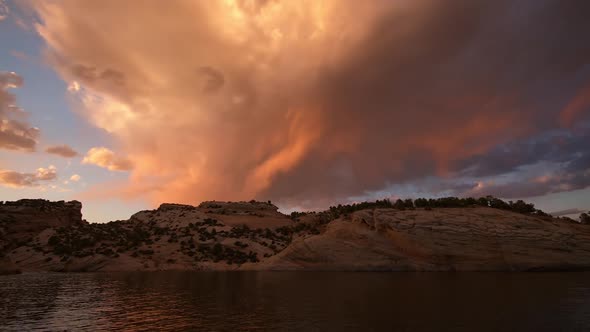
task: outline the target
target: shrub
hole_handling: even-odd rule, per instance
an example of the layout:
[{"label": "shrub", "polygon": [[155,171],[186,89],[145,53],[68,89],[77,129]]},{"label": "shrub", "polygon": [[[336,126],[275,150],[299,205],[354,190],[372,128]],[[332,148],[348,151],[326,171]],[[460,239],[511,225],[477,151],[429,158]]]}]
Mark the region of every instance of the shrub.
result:
[{"label": "shrub", "polygon": [[213,255],[218,256],[220,256],[223,252],[223,246],[219,243],[217,243],[213,246],[212,251]]},{"label": "shrub", "polygon": [[307,215],[307,213],[305,212],[299,212],[295,211],[290,214],[291,219],[296,220],[303,216]]},{"label": "shrub", "polygon": [[53,246],[57,245],[60,241],[59,237],[58,237],[55,235],[51,236],[48,240],[48,244],[52,246]]},{"label": "shrub", "polygon": [[393,205],[393,208],[401,210],[405,210],[406,208],[404,201],[400,200],[402,199],[397,199]]},{"label": "shrub", "polygon": [[413,209],[415,208],[414,203],[412,199],[405,199],[404,201],[404,205],[406,209]]},{"label": "shrub", "polygon": [[240,241],[236,241],[235,240],[234,245],[240,248],[245,248],[249,246],[247,245],[249,244],[243,243]]}]

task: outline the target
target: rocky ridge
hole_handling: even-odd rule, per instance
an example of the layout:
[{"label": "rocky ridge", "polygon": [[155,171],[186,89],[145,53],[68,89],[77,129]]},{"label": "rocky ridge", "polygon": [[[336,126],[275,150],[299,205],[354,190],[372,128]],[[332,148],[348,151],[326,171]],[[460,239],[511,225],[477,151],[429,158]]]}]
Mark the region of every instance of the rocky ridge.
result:
[{"label": "rocky ridge", "polygon": [[24,200],[0,203],[0,273],[40,271],[144,271],[167,270],[339,270],[388,271],[520,271],[543,270],[581,270],[590,268],[590,226],[547,215],[524,203],[503,204],[498,200],[489,199],[482,201],[451,201],[453,207],[435,201],[397,202],[380,201],[349,206],[339,206],[320,213],[293,213],[290,217],[281,213],[269,202],[204,202],[197,206],[163,203],[158,209],[138,212],[129,219],[98,224],[82,221],[81,202],[52,202],[41,200]]}]

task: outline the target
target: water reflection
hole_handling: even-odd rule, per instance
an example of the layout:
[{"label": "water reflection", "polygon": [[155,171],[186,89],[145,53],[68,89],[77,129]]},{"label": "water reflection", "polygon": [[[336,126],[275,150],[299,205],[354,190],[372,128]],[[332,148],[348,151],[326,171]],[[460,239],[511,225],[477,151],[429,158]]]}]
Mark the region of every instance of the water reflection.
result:
[{"label": "water reflection", "polygon": [[343,330],[454,331],[587,330],[590,326],[590,275],[583,273],[512,274],[508,273],[362,273],[296,272],[210,272],[188,273],[161,272],[157,273],[31,274],[0,277],[0,327],[4,330],[124,330],[303,330],[308,331]]}]

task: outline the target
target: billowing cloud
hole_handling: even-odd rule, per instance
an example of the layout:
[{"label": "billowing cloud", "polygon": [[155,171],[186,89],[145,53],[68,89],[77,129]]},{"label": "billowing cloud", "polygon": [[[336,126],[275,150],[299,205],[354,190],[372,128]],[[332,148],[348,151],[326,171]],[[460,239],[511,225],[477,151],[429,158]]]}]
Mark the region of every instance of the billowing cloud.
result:
[{"label": "billowing cloud", "polygon": [[[32,4],[43,22],[36,27],[48,46],[48,59],[70,87],[70,92],[78,98],[81,112],[97,126],[112,134],[119,152],[130,157],[122,168],[110,150],[96,150],[84,160],[111,169],[132,169],[128,185],[120,193],[148,193],[153,200],[194,203],[206,199],[239,199],[262,198],[296,205],[305,200],[337,200],[432,176],[443,178],[504,172],[476,165],[500,146],[522,141],[558,127],[572,130],[587,119],[586,87],[590,79],[590,49],[577,37],[590,30],[589,1],[508,1],[367,1],[351,3],[346,1],[177,1],[165,4],[166,16],[159,1],[126,2],[120,1],[83,2],[68,0],[57,2],[38,1]],[[508,172],[521,166],[498,164]],[[540,161],[533,156],[527,165]]]},{"label": "billowing cloud", "polygon": [[72,158],[78,156],[78,151],[77,153],[74,149],[67,145],[54,145],[56,146],[51,146],[47,147],[45,151],[48,153],[57,155],[63,157],[68,158]]},{"label": "billowing cloud", "polygon": [[4,170],[0,169],[0,185],[16,188],[25,187],[29,187],[38,186],[41,182],[52,181],[57,178],[57,172],[56,168],[52,164],[47,168],[38,168],[35,173],[23,173],[11,170]]},{"label": "billowing cloud", "polygon": [[28,151],[34,151],[39,135],[39,129],[31,126],[28,122],[26,113],[16,105],[16,97],[8,89],[20,87],[23,83],[23,78],[13,72],[0,72],[0,149]]},{"label": "billowing cloud", "polygon": [[81,176],[77,174],[73,174],[70,178],[70,181],[77,182],[81,179]]},{"label": "billowing cloud", "polygon": [[8,15],[9,13],[9,9],[4,0],[0,0],[0,21],[4,20]]},{"label": "billowing cloud", "polygon": [[133,169],[133,163],[129,160],[123,157],[117,155],[111,150],[107,148],[103,147],[94,147],[89,150],[86,155],[82,161],[83,164],[90,164],[102,167],[112,171],[127,171]]}]

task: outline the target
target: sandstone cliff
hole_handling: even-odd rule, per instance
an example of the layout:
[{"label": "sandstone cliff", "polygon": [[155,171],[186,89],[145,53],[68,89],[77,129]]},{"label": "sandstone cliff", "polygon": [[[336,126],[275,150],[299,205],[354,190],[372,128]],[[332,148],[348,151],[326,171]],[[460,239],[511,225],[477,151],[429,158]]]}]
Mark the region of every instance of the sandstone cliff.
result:
[{"label": "sandstone cliff", "polygon": [[0,226],[4,239],[11,239],[20,240],[24,237],[37,234],[44,229],[49,228],[65,227],[82,223],[81,203],[77,201],[73,201],[67,202],[63,201],[53,202],[41,199],[22,199],[14,202],[0,202]]},{"label": "sandstone cliff", "polygon": [[367,208],[362,204],[362,210],[303,214],[283,215],[269,202],[205,202],[198,206],[171,204],[162,204],[158,209],[138,212],[129,219],[102,224],[90,224],[82,221],[79,202],[56,202],[21,200],[0,205],[1,234],[0,271],[117,271],[154,270],[310,270],[421,271],[495,271],[574,270],[590,268],[590,226],[535,213],[522,214],[496,208],[473,206],[469,207],[424,209]]},{"label": "sandstone cliff", "polygon": [[580,270],[590,268],[590,227],[555,218],[529,216],[491,208],[475,207],[469,208],[400,211],[392,209],[378,209],[355,212],[348,218],[340,218],[329,223],[322,234],[304,237],[294,241],[284,250],[260,264],[257,268],[280,270],[375,270],[398,271],[519,271],[542,270]]},{"label": "sandstone cliff", "polygon": [[40,233],[44,230],[50,228],[66,227],[83,224],[81,211],[82,205],[79,201],[64,202],[64,201],[55,202],[39,199],[23,199],[15,202],[0,202],[0,273],[14,271],[18,270],[10,260],[10,258],[5,256],[6,252],[29,243]]}]

